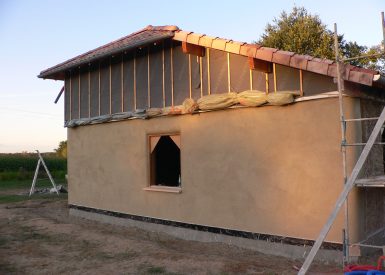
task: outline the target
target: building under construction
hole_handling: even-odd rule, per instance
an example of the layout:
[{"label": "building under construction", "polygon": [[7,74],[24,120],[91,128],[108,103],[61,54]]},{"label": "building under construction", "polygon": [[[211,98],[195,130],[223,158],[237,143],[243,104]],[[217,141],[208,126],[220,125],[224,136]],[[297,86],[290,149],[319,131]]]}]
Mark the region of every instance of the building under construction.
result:
[{"label": "building under construction", "polygon": [[[341,137],[335,62],[265,47],[183,31],[175,26],[149,26],[139,31],[71,59],[41,72],[39,78],[63,80],[65,84],[65,124],[68,130],[68,180],[70,212],[74,215],[111,222],[123,223],[166,232],[188,239],[207,241],[224,241],[270,253],[300,258],[317,237],[343,187],[343,176],[341,162]],[[384,174],[384,154],[382,146],[375,146],[348,201],[350,243],[359,242],[384,226],[384,196],[383,181],[377,177],[373,188],[373,181],[367,179]],[[346,117],[378,117],[384,105],[384,78],[378,72],[349,65],[344,67],[344,101]],[[335,257],[342,249],[342,231],[344,227],[344,213],[341,212],[324,242],[322,258]],[[373,128],[373,121],[360,121],[349,125],[346,133],[349,143],[364,143]],[[362,147],[352,146],[347,153],[347,169],[352,170]],[[254,99],[254,94],[263,101],[251,105],[240,99],[242,94]],[[285,101],[276,100],[282,95]],[[210,100],[219,101],[210,105]]]}]

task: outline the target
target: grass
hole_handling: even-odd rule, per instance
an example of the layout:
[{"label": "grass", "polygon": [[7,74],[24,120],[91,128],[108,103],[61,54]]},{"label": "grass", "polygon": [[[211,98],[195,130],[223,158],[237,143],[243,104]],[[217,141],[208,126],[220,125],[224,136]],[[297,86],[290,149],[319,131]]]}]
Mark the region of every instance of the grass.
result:
[{"label": "grass", "polygon": [[[0,181],[0,204],[13,203],[23,201],[43,199],[56,199],[67,198],[67,194],[61,194],[58,196],[55,194],[33,194],[30,198],[28,194],[27,194],[31,188],[32,180],[8,180],[4,181]],[[51,188],[52,186],[51,182],[47,179],[45,179],[36,181],[36,188]],[[19,190],[19,193],[24,191],[25,195],[9,194],[1,194],[1,191],[6,191],[9,190]],[[65,184],[64,179],[54,179],[57,185],[61,184],[61,185]]]},{"label": "grass", "polygon": [[[30,189],[32,183],[32,179],[28,180],[6,180],[0,181],[0,190],[15,189]],[[52,187],[52,185],[49,179],[45,179],[39,180],[36,183],[36,188],[41,188]],[[66,180],[62,179],[54,179],[55,183],[58,184],[64,184]]]}]

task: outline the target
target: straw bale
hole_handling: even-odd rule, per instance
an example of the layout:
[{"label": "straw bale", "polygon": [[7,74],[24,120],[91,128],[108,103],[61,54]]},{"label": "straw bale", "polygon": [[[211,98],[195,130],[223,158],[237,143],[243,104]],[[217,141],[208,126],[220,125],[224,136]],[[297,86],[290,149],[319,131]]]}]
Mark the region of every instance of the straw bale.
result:
[{"label": "straw bale", "polygon": [[146,114],[150,119],[150,117],[154,117],[159,115],[162,114],[162,109],[160,108],[151,108],[146,110]]},{"label": "straw bale", "polygon": [[243,92],[242,92],[237,95],[238,100],[241,105],[246,106],[255,107],[260,106],[266,103],[267,103],[267,97],[265,93],[263,92],[258,91],[254,90],[248,90]]},{"label": "straw bale", "polygon": [[195,101],[195,100],[191,98],[186,98],[182,104],[183,107],[182,112],[183,114],[192,113],[198,109],[198,105]]},{"label": "straw bale", "polygon": [[162,115],[178,115],[182,114],[183,106],[181,105],[177,105],[179,106],[174,106],[166,107],[162,108]]},{"label": "straw bale", "polygon": [[278,105],[276,106],[286,105],[294,102],[294,97],[293,93],[287,92],[277,92],[273,93],[269,93],[267,96],[267,100],[270,105]]},{"label": "straw bale", "polygon": [[235,93],[225,93],[221,94],[217,94],[204,96],[197,100],[197,103],[199,107],[199,109],[204,110],[208,110],[223,109],[229,107],[238,103],[237,94]]}]

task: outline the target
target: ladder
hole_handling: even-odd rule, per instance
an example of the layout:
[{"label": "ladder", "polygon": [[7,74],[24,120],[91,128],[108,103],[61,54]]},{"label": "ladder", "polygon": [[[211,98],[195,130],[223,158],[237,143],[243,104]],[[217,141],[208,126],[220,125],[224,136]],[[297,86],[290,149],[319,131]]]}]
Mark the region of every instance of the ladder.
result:
[{"label": "ladder", "polygon": [[[300,275],[306,274],[309,268],[327,235],[341,208],[344,206],[345,210],[345,227],[343,236],[344,258],[344,263],[349,260],[349,253],[348,206],[347,202],[348,196],[353,187],[360,184],[360,179],[357,183],[357,178],[373,146],[377,144],[384,145],[385,143],[375,142],[382,129],[385,122],[385,106],[379,117],[371,118],[345,119],[343,105],[343,73],[344,71],[342,62],[362,58],[362,56],[341,60],[340,61],[339,55],[337,29],[337,25],[334,23],[334,37],[335,57],[337,68],[337,76],[339,97],[339,102],[341,129],[342,137],[341,148],[343,163],[343,169],[344,187],[336,202],[334,207],[327,221],[321,231],[298,273]],[[346,141],[346,122],[361,121],[367,121],[369,120],[377,120],[377,121],[366,143],[356,143],[348,144]],[[364,146],[364,147],[348,179],[347,177],[346,154],[346,148],[350,146]],[[383,33],[383,39],[384,51],[385,49],[385,30],[384,11],[381,14],[381,22]],[[377,54],[371,56],[381,56],[385,54],[383,52],[379,55]],[[361,179],[361,184],[365,185]],[[371,246],[378,248],[381,246]],[[366,245],[358,244],[357,245],[365,246]]]},{"label": "ladder", "polygon": [[40,166],[42,164],[47,174],[54,189],[58,196],[59,194],[59,192],[57,188],[53,178],[50,173],[47,167],[43,158],[38,150],[35,151],[38,153],[38,161],[34,176],[31,187],[29,195],[30,197],[35,191],[35,187]]}]

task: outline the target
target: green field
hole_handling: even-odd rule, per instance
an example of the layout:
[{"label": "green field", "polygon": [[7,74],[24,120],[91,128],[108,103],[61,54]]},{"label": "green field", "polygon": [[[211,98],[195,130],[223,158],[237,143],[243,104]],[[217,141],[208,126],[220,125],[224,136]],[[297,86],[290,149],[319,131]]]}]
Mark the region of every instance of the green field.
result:
[{"label": "green field", "polygon": [[[21,180],[32,179],[35,171],[38,159],[38,155],[34,153],[18,154],[0,154],[0,181]],[[65,158],[59,157],[54,153],[44,153],[42,155],[47,166],[51,173],[54,178],[64,179],[67,169],[67,161]],[[40,166],[39,177],[46,175],[43,168]]]},{"label": "green field", "polygon": [[[30,190],[37,163],[38,159],[37,154],[0,154],[0,203],[9,203],[30,200],[52,198],[62,198],[68,196],[65,194],[60,194],[60,196],[53,194],[35,194],[30,197],[27,195],[19,195],[22,194],[27,194]],[[65,158],[58,157],[53,153],[47,153],[42,155],[49,170],[54,179],[56,184],[66,185],[65,178],[67,167],[67,162]],[[43,188],[52,187],[47,174],[41,164],[36,184],[36,188]]]}]

